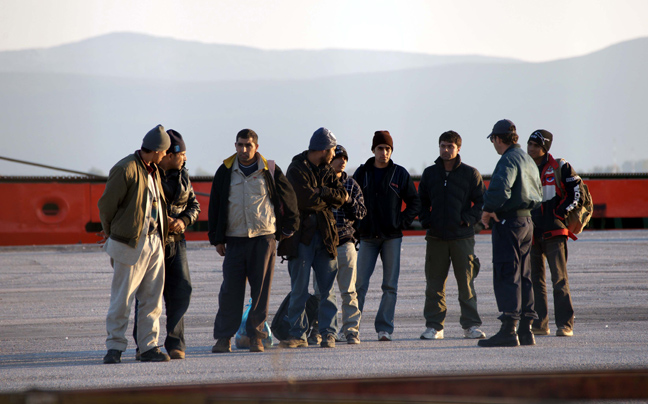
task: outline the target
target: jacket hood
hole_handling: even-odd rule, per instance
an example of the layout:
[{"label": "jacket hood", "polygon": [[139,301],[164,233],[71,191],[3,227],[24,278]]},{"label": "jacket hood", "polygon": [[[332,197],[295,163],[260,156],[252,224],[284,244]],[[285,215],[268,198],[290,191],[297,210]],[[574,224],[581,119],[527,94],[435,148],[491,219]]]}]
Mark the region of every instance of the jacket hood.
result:
[{"label": "jacket hood", "polygon": [[[227,169],[232,169],[230,168],[234,165],[233,164],[237,159],[237,155],[235,152],[233,155],[223,160],[223,164],[225,165]],[[268,163],[266,159],[259,153],[257,151],[256,155],[258,159],[260,158],[263,163],[264,167],[263,169],[268,171]]]}]

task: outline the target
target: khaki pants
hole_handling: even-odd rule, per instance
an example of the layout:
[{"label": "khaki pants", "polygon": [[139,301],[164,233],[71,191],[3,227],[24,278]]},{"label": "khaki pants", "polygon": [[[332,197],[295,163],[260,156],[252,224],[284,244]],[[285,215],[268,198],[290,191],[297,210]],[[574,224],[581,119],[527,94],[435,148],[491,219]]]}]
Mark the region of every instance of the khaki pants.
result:
[{"label": "khaki pants", "polygon": [[135,265],[129,266],[111,259],[114,272],[111,288],[111,298],[106,323],[107,336],[106,343],[107,349],[114,349],[124,352],[127,346],[127,340],[125,336],[132,304],[135,298],[139,300],[137,323],[138,323],[137,340],[141,352],[145,352],[158,346],[159,326],[159,320],[162,310],[164,279],[164,252],[159,235],[155,234],[147,236],[140,258]]}]

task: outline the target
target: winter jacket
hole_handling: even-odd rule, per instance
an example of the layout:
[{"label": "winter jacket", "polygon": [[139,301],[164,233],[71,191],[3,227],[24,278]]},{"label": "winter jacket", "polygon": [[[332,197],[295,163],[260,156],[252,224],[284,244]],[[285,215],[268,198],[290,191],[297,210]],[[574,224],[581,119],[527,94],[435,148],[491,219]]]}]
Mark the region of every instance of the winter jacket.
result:
[{"label": "winter jacket", "polygon": [[537,166],[531,157],[521,149],[518,143],[512,145],[503,153],[494,170],[487,190],[484,196],[484,202],[483,211],[496,213],[499,219],[505,219],[511,217],[530,217],[532,209],[537,208],[542,200],[542,189]]},{"label": "winter jacket", "polygon": [[[296,195],[300,214],[300,225],[299,230],[289,241],[284,243],[285,248],[280,254],[295,258],[298,254],[299,242],[309,246],[315,233],[318,231],[327,250],[333,258],[337,256],[338,237],[335,219],[332,210],[341,207],[347,198],[347,193],[343,185],[336,176],[335,172],[329,164],[324,164],[318,167],[312,164],[308,159],[308,151],[304,151],[293,158],[286,175],[292,185]],[[315,188],[319,188],[319,192],[316,192]]]},{"label": "winter jacket", "polygon": [[[409,227],[421,209],[421,202],[413,182],[407,170],[390,160],[381,184],[374,184],[374,164],[375,158],[372,157],[355,171],[354,178],[360,186],[364,196],[367,213],[364,219],[360,222],[357,235],[359,239],[378,238],[395,238],[402,237],[402,230]],[[401,212],[403,201],[407,207]]]},{"label": "winter jacket", "polygon": [[459,154],[451,171],[446,174],[443,160],[439,157],[432,166],[426,168],[423,173],[419,185],[419,194],[422,205],[420,216],[422,227],[428,229],[426,235],[444,240],[455,240],[468,238],[474,236],[474,225],[480,221],[482,212],[483,196],[485,189],[481,174],[474,168],[462,163]]},{"label": "winter jacket", "polygon": [[[267,160],[257,152],[258,161],[263,163],[263,173],[270,197],[273,203],[276,219],[276,239],[280,240],[283,234],[291,234],[296,231],[299,225],[299,221],[296,197],[291,185],[283,174],[280,168]],[[235,154],[224,160],[216,173],[213,180],[208,211],[208,237],[212,245],[225,244],[228,219],[229,197],[232,169],[233,165],[237,160]]]},{"label": "winter jacket", "polygon": [[[137,152],[122,159],[111,168],[104,192],[98,202],[98,206],[103,230],[107,237],[135,248],[138,244],[143,228],[146,211],[149,175],[145,165]],[[164,242],[168,236],[167,215],[166,204],[164,198],[160,198],[159,210],[161,214],[160,221],[164,230],[162,236]],[[157,190],[162,190],[158,166],[152,163]]]},{"label": "winter jacket", "polygon": [[339,241],[339,244],[343,244],[354,239],[355,228],[354,223],[364,218],[367,211],[365,206],[362,192],[357,182],[345,172],[342,172],[340,179],[350,197],[348,202],[346,202],[338,209],[334,209],[333,212],[336,222]]},{"label": "winter jacket", "polygon": [[[565,223],[565,218],[568,212],[575,208],[581,203],[582,187],[582,180],[574,171],[570,164],[563,160],[556,161],[549,152],[544,158],[541,164],[537,166],[539,171],[543,188],[543,199],[540,207],[532,211],[532,216],[534,224],[534,236],[538,241],[556,236],[570,236]],[[560,170],[560,184],[557,183],[555,174],[556,170]]]},{"label": "winter jacket", "polygon": [[[160,170],[163,190],[167,205],[167,212],[169,217],[176,218],[182,220],[187,227],[195,223],[201,210],[200,205],[196,198],[189,176],[188,170],[184,166],[179,170],[175,169],[167,170]],[[170,232],[170,237],[168,241],[178,241],[184,239],[183,234]]]}]

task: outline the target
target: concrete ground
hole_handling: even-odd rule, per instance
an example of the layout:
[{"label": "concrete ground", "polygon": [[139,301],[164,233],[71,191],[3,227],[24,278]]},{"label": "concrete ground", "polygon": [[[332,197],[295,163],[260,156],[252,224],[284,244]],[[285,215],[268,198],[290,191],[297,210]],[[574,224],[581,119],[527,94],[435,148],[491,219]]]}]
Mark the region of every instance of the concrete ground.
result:
[{"label": "concrete ground", "polygon": [[[537,346],[510,348],[479,348],[474,340],[462,339],[456,283],[451,274],[447,286],[448,313],[444,341],[423,341],[418,338],[425,328],[422,314],[425,284],[424,271],[425,241],[423,237],[406,237],[403,243],[401,272],[393,342],[377,342],[373,321],[380,297],[381,267],[376,269],[368,295],[362,324],[360,345],[339,344],[334,350],[313,347],[291,350],[272,348],[263,353],[235,350],[228,354],[211,354],[213,320],[218,307],[217,298],[222,278],[222,260],[211,246],[203,242],[189,243],[189,262],[194,289],[192,302],[186,317],[187,358],[183,360],[160,363],[141,363],[134,360],[134,344],[130,344],[120,365],[103,365],[102,358],[105,353],[105,323],[112,272],[107,255],[94,245],[42,247],[0,247],[0,393],[23,391],[36,388],[57,390],[284,380],[307,380],[416,375],[447,375],[629,369],[645,369],[648,365],[648,276],[648,231],[634,231],[592,231],[582,234],[579,241],[569,241],[569,276],[576,315],[575,335],[571,338],[551,336],[537,337]],[[484,331],[490,336],[499,330],[498,314],[493,293],[490,235],[477,235],[476,251],[482,266],[476,285]],[[271,299],[271,318],[290,287],[286,264],[277,261]],[[132,331],[132,318],[127,335]]]}]

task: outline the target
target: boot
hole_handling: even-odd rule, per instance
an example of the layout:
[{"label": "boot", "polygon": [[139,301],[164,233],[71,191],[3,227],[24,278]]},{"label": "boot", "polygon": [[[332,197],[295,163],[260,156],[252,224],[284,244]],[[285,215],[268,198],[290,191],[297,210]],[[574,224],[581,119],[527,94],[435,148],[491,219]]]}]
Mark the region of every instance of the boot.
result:
[{"label": "boot", "polygon": [[531,326],[533,320],[528,317],[522,317],[519,323],[518,334],[519,343],[524,346],[531,345],[535,345],[535,340],[533,332]]},{"label": "boot", "polygon": [[517,336],[516,328],[518,321],[505,316],[502,320],[502,324],[499,332],[492,336],[491,338],[478,341],[478,346],[483,347],[514,347],[519,345],[518,334]]}]

